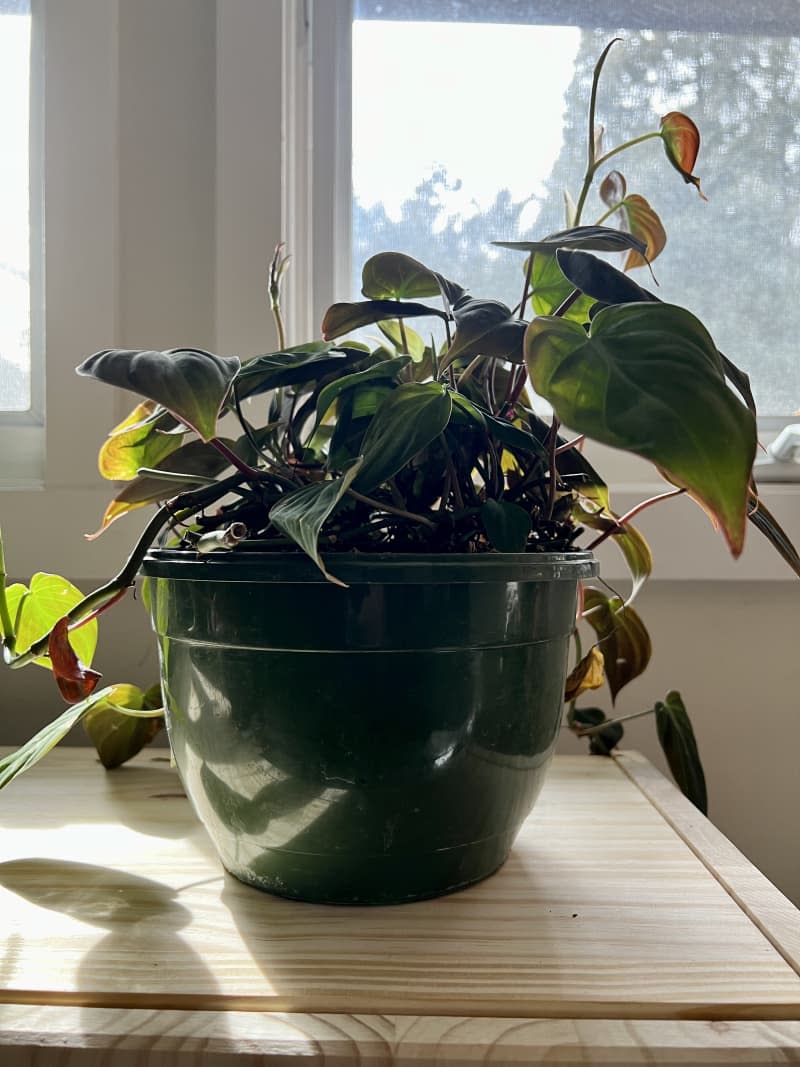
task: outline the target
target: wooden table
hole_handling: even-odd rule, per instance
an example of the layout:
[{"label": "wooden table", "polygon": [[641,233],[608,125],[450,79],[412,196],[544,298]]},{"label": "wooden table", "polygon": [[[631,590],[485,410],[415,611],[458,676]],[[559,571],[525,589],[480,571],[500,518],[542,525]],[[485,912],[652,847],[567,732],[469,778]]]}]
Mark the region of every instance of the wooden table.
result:
[{"label": "wooden table", "polygon": [[268,897],[223,874],[167,760],[151,752],[113,774],[104,772],[88,750],[59,750],[0,796],[0,1064],[4,1067],[232,1067],[244,1064],[518,1064],[761,1064],[800,1059],[800,913],[640,756],[557,758],[542,796],[504,870],[476,887],[439,900],[385,908],[315,906]]}]

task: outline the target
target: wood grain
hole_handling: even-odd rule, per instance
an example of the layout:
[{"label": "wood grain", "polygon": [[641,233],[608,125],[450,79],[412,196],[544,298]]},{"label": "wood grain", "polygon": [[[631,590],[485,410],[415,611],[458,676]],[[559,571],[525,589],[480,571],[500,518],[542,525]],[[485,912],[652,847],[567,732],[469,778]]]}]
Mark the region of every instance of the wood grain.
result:
[{"label": "wood grain", "polygon": [[638,752],[622,752],[615,757],[618,764],[691,849],[795,971],[800,974],[800,919],[797,908],[707,819],[662,775]]},{"label": "wood grain", "polygon": [[495,1067],[547,1064],[574,1067],[587,1064],[698,1067],[727,1064],[754,1067],[770,1064],[800,1062],[800,1023],[491,1019],[452,1017],[317,1015],[157,1011],[0,1006],[0,1042],[3,1067],[184,1067],[237,1067],[256,1062],[264,1067],[284,1067],[299,1061],[310,1067],[344,1067],[347,1063],[368,1067],[456,1067],[490,1063]]},{"label": "wood grain", "polygon": [[613,761],[579,756],[558,758],[539,803],[504,870],[476,887],[439,900],[387,908],[340,908],[299,904],[264,895],[223,875],[169,765],[148,756],[114,773],[104,773],[86,750],[62,750],[0,795],[0,914],[5,938],[0,954],[0,999],[9,1004],[52,1004],[137,1010],[292,1012],[304,1014],[393,1015],[556,1020],[800,1020],[800,978],[706,866]]}]

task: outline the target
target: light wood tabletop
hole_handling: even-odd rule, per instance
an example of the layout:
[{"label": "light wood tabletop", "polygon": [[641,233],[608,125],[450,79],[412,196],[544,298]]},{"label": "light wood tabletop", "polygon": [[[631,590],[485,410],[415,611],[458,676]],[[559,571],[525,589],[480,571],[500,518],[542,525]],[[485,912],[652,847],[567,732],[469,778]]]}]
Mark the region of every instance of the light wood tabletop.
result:
[{"label": "light wood tabletop", "polygon": [[503,870],[477,886],[438,900],[381,908],[312,905],[273,898],[224,875],[167,759],[153,750],[111,774],[102,770],[88,749],[61,749],[0,795],[0,1064],[4,1067],[124,1067],[231,1067],[240,1062],[337,1064],[756,1063],[800,1061],[800,913],[641,756],[556,758],[539,801]]}]

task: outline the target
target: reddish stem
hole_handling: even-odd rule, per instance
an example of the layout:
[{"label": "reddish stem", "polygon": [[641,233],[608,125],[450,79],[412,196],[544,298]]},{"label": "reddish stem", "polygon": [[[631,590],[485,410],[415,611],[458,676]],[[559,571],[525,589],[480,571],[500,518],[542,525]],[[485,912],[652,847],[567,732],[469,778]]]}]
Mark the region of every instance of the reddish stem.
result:
[{"label": "reddish stem", "polygon": [[[681,495],[687,491],[683,488],[678,488],[655,496],[641,502],[631,509],[617,521],[617,527],[623,527],[633,519],[637,514],[654,504],[667,499]],[[611,528],[604,532],[587,547],[588,552],[593,550],[610,537],[619,531],[619,529]]]}]

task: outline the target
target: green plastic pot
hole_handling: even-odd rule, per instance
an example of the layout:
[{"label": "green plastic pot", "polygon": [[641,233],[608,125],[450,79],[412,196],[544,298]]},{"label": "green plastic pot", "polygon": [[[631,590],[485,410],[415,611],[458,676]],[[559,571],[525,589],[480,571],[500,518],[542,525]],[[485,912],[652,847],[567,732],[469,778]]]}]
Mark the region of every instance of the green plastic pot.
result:
[{"label": "green plastic pot", "polygon": [[158,637],[170,741],[184,786],[225,867],[239,879],[269,892],[307,901],[346,903],[396,903],[437,896],[477,882],[501,867],[541,788],[559,730],[570,635],[574,626],[577,582],[597,572],[590,553],[421,556],[331,556],[325,564],[348,588],[328,583],[311,561],[300,555],[240,551],[217,557],[154,549],[142,565],[150,587],[152,620]]}]

